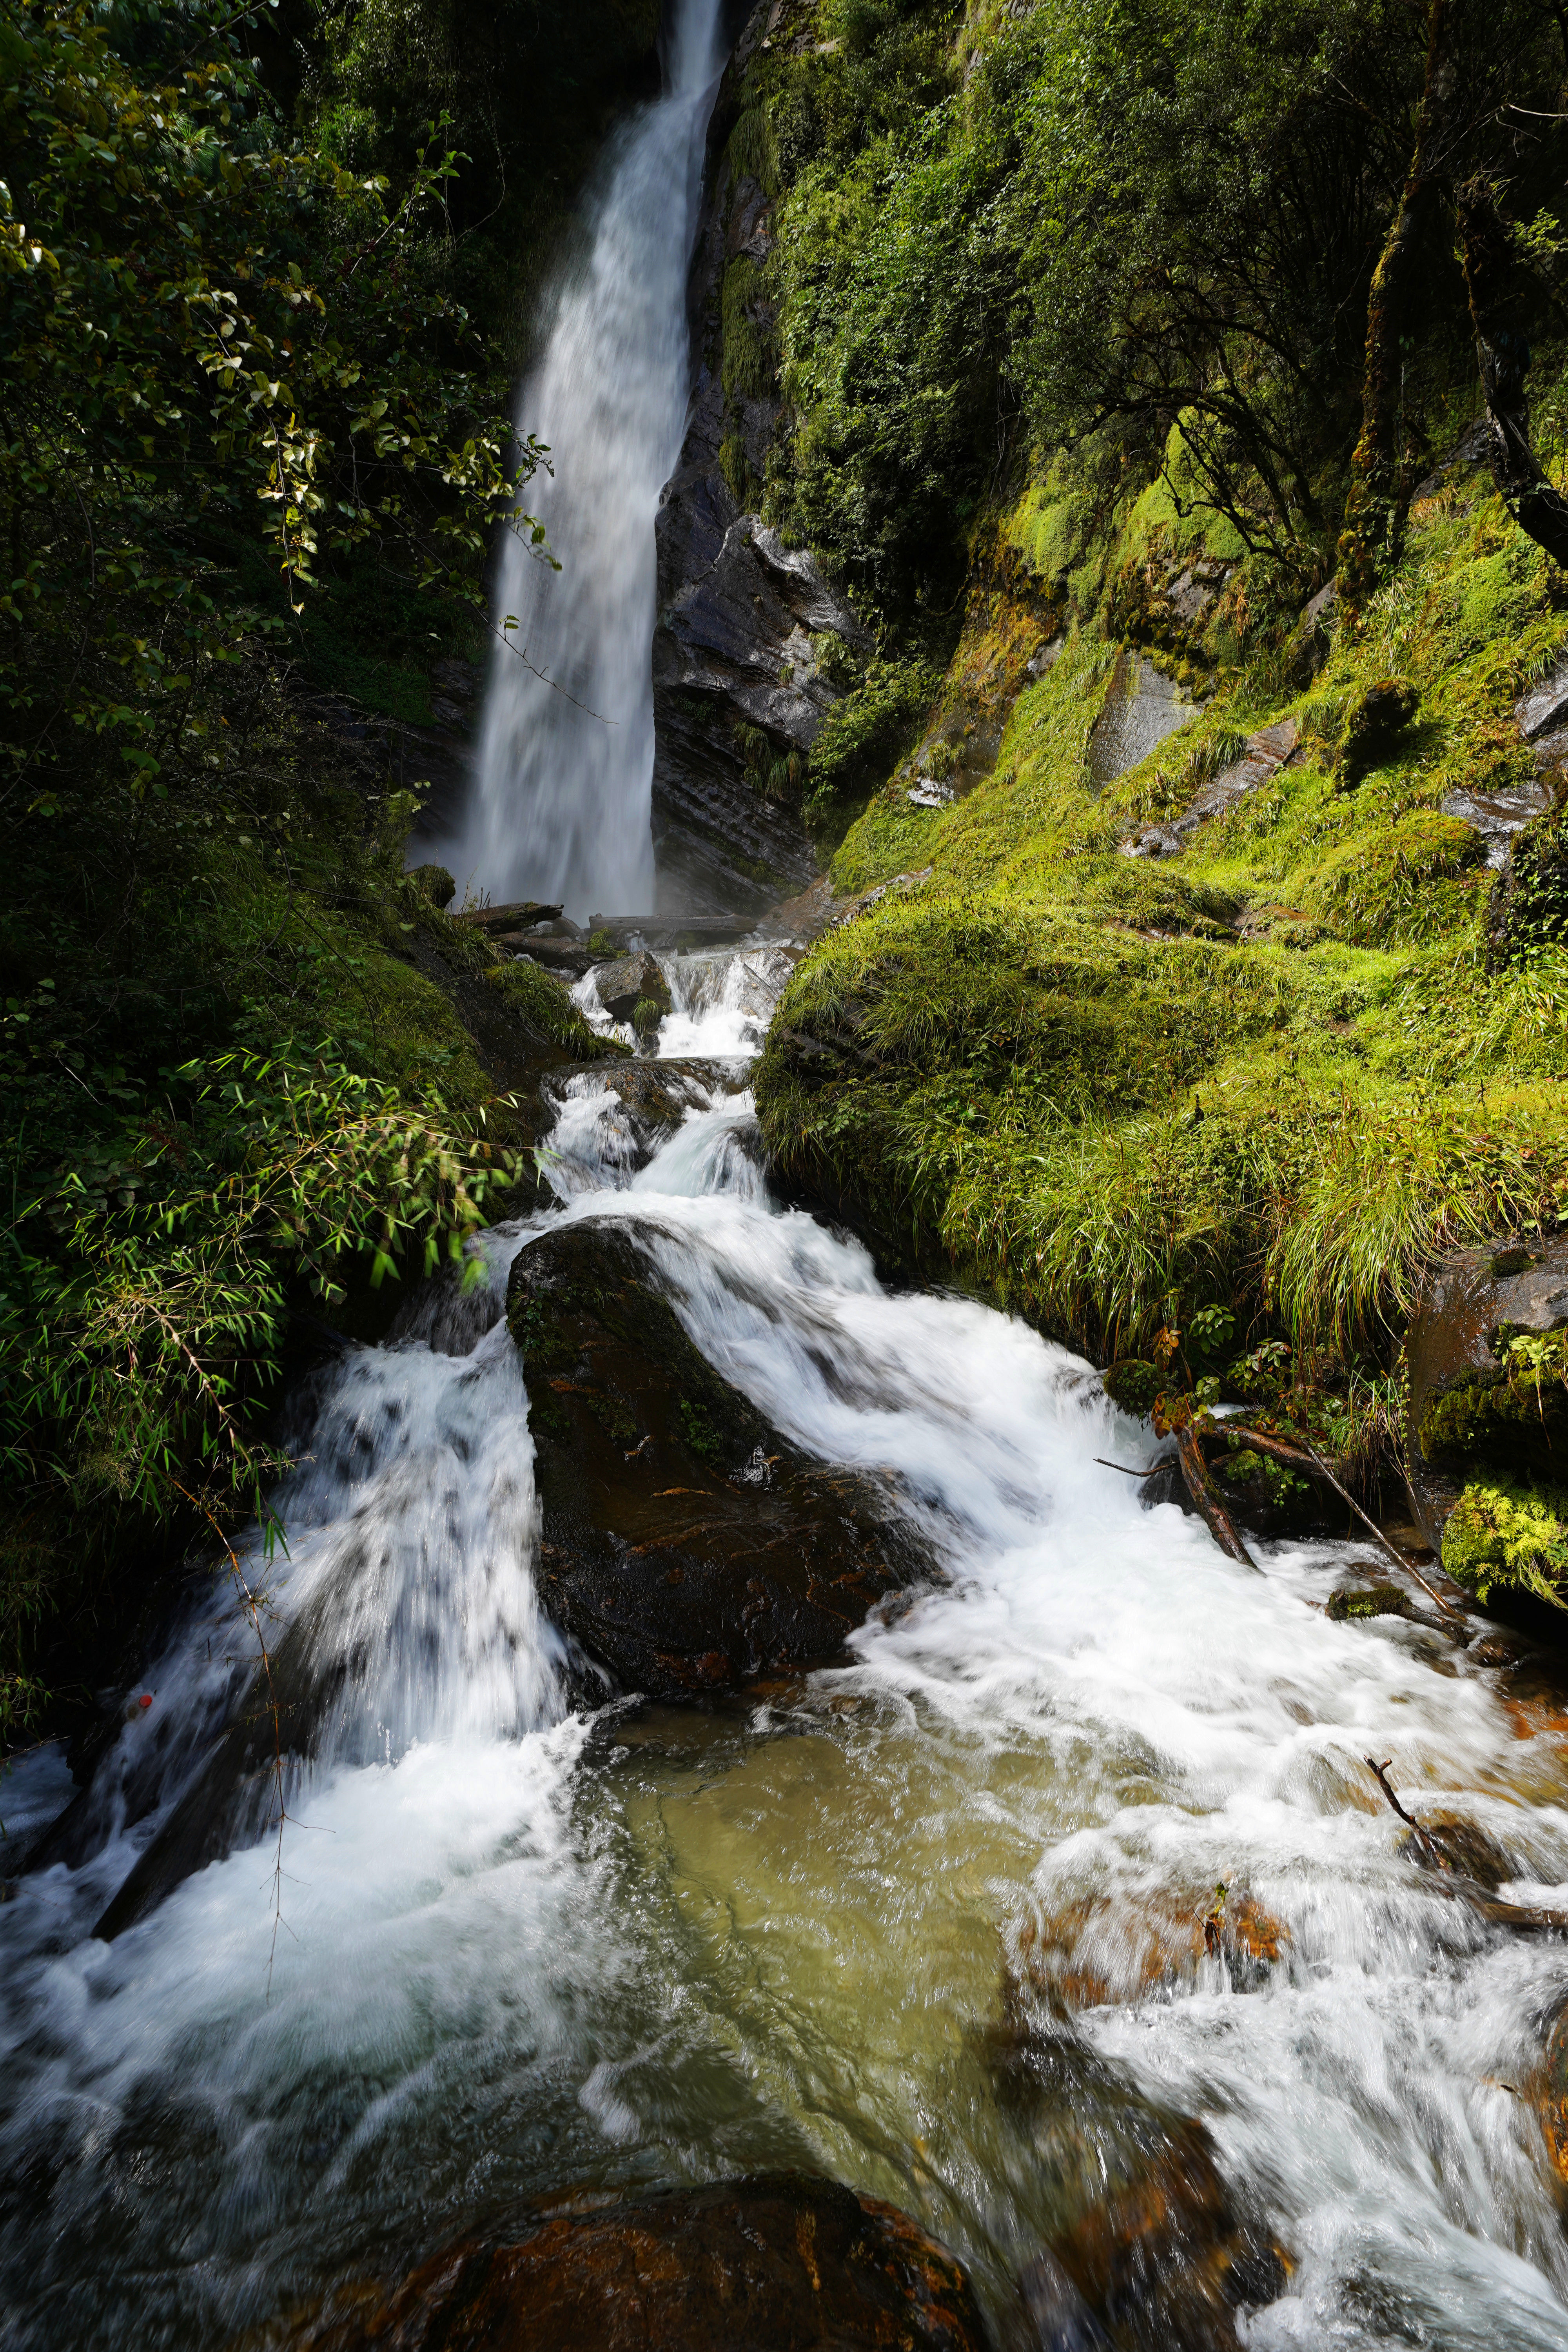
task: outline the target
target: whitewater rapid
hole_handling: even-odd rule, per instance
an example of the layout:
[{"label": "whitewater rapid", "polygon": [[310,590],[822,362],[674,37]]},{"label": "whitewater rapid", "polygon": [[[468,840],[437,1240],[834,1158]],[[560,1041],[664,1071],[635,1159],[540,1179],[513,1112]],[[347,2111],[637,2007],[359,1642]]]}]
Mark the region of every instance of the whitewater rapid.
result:
[{"label": "whitewater rapid", "polygon": [[[969,2263],[1004,2344],[1021,2344],[1016,2278],[1051,2228],[1048,2189],[982,2059],[1009,1991],[1210,2130],[1228,2178],[1259,2203],[1291,2266],[1283,2294],[1242,2318],[1247,2346],[1568,2347],[1568,2263],[1527,2084],[1568,1955],[1488,1930],[1411,1866],[1362,1758],[1392,1756],[1396,1785],[1483,1825],[1517,1857],[1519,1895],[1561,1904],[1568,1894],[1568,1726],[1434,1631],[1397,1619],[1342,1625],[1322,1612],[1353,1546],[1265,1545],[1257,1576],[1094,1459],[1143,1460],[1148,1433],[1117,1418],[1087,1365],[972,1300],[888,1291],[861,1246],[769,1196],[745,1084],[760,1026],[755,950],[667,963],[679,1004],[666,1033],[721,1055],[683,1077],[685,1120],[649,1160],[620,1101],[593,1069],[563,1086],[551,1160],[558,1206],[483,1239],[489,1294],[426,1293],[386,1347],[350,1349],[297,1400],[299,1467],[276,1498],[289,1552],[269,1570],[269,1622],[279,1635],[311,1606],[348,1673],[324,1758],[291,1789],[279,1881],[268,1835],[196,1874],[110,1946],[87,1930],[194,1766],[248,1662],[247,1627],[222,1577],[197,1587],[101,1772],[96,1853],[26,1877],[0,1914],[0,2346],[218,2346],[346,2270],[395,2272],[547,2189],[647,2186],[791,2164],[824,2170],[910,2210]],[[632,1220],[686,1328],[710,1361],[812,1454],[889,1474],[949,1579],[864,1626],[846,1663],[707,1710],[593,1703],[534,1601],[526,1373],[497,1314],[510,1259],[557,1217]],[[1149,1941],[1198,1917],[1222,1880],[1278,1924],[1279,1958],[1241,1982],[1218,1956],[1147,1970]],[[1081,2004],[1063,2026],[1045,1959],[1069,1951]]]},{"label": "whitewater rapid", "polygon": [[473,791],[448,835],[426,845],[456,876],[459,896],[484,891],[497,903],[526,898],[563,904],[571,916],[650,910],[654,902],[651,794],[654,739],[650,651],[657,596],[654,520],[684,432],[690,369],[684,290],[700,205],[705,134],[722,63],[720,0],[687,0],[673,13],[666,93],[612,139],[589,205],[585,257],[552,292],[542,360],[519,392],[517,426],[549,445],[551,471],[538,473],[524,492],[561,569],[552,571],[525,535],[503,539],[496,593],[496,627]]}]

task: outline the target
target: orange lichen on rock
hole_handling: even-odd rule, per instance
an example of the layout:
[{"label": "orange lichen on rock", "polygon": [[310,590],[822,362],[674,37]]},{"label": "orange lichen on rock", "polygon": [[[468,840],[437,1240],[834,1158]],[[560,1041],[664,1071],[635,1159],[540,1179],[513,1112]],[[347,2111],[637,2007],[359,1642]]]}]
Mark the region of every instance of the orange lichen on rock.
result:
[{"label": "orange lichen on rock", "polygon": [[1289,1942],[1286,1927],[1247,1894],[1220,1888],[1211,1902],[1185,1902],[1170,1895],[1100,1894],[1082,1896],[1019,1931],[1016,1959],[1021,1973],[1057,2004],[1070,2010],[1142,2000],[1158,1990],[1194,1980],[1205,1956],[1223,1958],[1236,1990],[1250,1990],[1281,1958]]}]

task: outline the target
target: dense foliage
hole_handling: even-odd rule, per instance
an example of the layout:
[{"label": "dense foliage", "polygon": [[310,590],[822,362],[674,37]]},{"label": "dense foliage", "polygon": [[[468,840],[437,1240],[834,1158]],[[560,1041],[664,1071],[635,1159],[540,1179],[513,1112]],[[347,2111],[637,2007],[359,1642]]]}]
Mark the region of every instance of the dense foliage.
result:
[{"label": "dense foliage", "polygon": [[[1427,63],[1427,12],[1396,0],[1212,0],[1197,9],[1168,0],[1058,0],[959,23],[938,0],[836,0],[814,12],[831,38],[771,68],[774,157],[787,184],[778,268],[784,385],[798,424],[772,488],[781,511],[907,625],[921,607],[951,601],[972,517],[1033,453],[1070,446],[1100,514],[1164,466],[1179,499],[1216,513],[1295,581],[1321,575],[1332,554],[1362,406],[1368,294],[1384,236],[1399,211]],[[1431,167],[1451,199],[1424,224],[1398,320],[1400,460],[1412,482],[1441,428],[1455,374],[1473,376],[1464,287],[1452,250],[1452,193],[1469,172],[1500,173],[1521,226],[1561,195],[1559,142],[1545,131],[1563,80],[1563,38],[1556,11],[1533,0],[1487,9],[1456,0],[1443,11],[1444,123]]]},{"label": "dense foliage", "polygon": [[498,524],[536,534],[516,504],[540,453],[510,436],[498,354],[455,297],[441,205],[462,164],[436,121],[396,184],[353,173],[289,126],[241,40],[247,23],[201,6],[112,11],[19,0],[0,16],[0,515],[10,559],[0,600],[0,912],[8,1222],[0,1319],[6,1509],[0,1528],[0,1721],[26,1706],[62,1606],[113,1633],[127,1569],[255,1499],[268,1460],[261,1423],[294,1305],[459,1244],[507,1162],[486,1079],[453,1010],[408,960],[437,917],[399,892],[402,845],[415,804],[366,738],[308,692],[312,630],[334,605],[484,628],[484,563]]}]

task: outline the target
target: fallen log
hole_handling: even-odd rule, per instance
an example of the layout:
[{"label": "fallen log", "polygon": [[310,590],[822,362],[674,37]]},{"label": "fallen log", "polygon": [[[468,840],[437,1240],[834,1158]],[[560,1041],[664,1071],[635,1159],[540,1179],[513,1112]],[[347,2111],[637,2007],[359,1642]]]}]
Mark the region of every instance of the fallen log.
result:
[{"label": "fallen log", "polygon": [[564,911],[562,905],[529,901],[482,907],[460,910],[454,919],[481,930],[492,937],[507,932],[521,930],[540,922],[559,919]]},{"label": "fallen log", "polygon": [[1196,1513],[1204,1519],[1217,1544],[1227,1556],[1256,1570],[1257,1566],[1247,1550],[1231,1516],[1209,1475],[1198,1438],[1190,1423],[1176,1433],[1177,1458],[1185,1486]]}]

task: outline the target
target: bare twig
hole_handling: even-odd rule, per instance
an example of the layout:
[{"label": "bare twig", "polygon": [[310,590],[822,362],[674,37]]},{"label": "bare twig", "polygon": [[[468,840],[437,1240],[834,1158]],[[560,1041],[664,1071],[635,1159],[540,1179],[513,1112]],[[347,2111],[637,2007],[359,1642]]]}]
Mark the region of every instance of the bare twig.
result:
[{"label": "bare twig", "polygon": [[1388,1802],[1396,1814],[1413,1831],[1415,1843],[1423,1858],[1433,1866],[1447,1874],[1450,1866],[1435,1842],[1401,1803],[1386,1777],[1392,1759],[1377,1763],[1370,1755],[1364,1760],[1377,1780]]},{"label": "bare twig", "polygon": [[1466,1902],[1486,1923],[1525,1934],[1568,1933],[1568,1913],[1508,1902],[1473,1879],[1455,1871],[1436,1843],[1398,1801],[1386,1777],[1391,1759],[1379,1765],[1370,1755],[1363,1759],[1377,1779],[1392,1809],[1413,1831],[1413,1843],[1420,1860],[1438,1873],[1444,1891]]}]

